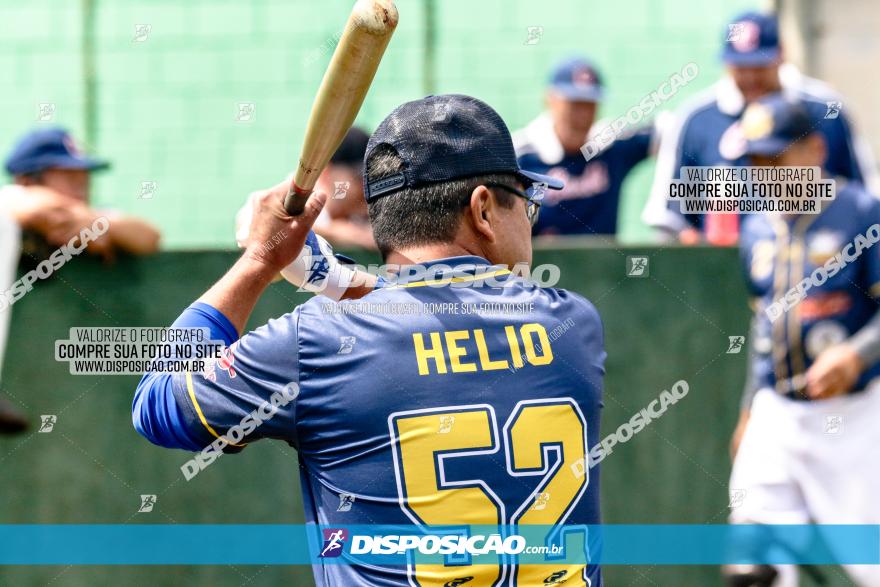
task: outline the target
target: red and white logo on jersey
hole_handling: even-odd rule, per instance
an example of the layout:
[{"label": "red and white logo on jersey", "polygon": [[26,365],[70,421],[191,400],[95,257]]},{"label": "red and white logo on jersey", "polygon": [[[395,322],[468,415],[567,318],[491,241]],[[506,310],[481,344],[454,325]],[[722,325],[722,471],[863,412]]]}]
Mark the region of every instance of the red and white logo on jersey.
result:
[{"label": "red and white logo on jersey", "polygon": [[234,366],[235,358],[234,351],[237,341],[228,347],[223,349],[221,356],[217,364],[221,370],[226,371],[231,379],[235,378],[237,375]]}]

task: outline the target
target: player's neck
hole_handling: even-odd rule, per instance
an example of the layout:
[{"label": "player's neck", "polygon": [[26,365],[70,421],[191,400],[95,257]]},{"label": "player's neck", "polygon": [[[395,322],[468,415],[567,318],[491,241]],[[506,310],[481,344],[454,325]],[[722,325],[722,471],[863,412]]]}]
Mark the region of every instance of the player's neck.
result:
[{"label": "player's neck", "polygon": [[388,264],[408,265],[425,263],[440,259],[463,256],[484,256],[481,251],[473,251],[468,248],[457,243],[447,243],[445,244],[435,244],[409,248],[398,251],[393,251],[389,253],[385,261]]}]

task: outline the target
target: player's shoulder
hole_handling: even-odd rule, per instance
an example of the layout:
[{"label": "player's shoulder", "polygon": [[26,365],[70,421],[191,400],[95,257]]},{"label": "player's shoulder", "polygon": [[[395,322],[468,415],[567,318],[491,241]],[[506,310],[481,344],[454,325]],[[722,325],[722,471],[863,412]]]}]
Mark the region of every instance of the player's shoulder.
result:
[{"label": "player's shoulder", "polygon": [[299,305],[290,313],[286,315],[296,324],[303,323],[314,324],[319,325],[330,320],[335,316],[342,316],[352,314],[349,310],[353,304],[357,304],[361,302],[381,290],[376,290],[368,295],[357,300],[345,299],[337,301],[321,295],[315,295],[305,302]]},{"label": "player's shoulder", "polygon": [[564,151],[553,129],[552,121],[548,113],[544,112],[530,122],[524,127],[512,133],[512,137],[515,153],[518,158],[529,157],[535,157],[545,165],[556,165],[564,156]]},{"label": "player's shoulder", "polygon": [[[784,87],[788,88],[800,102],[804,104],[812,116],[822,119],[823,123],[839,124],[848,117],[841,107],[844,98],[838,91],[824,81],[804,75],[795,69],[782,69],[780,75],[784,80]],[[837,111],[832,118],[826,115],[833,108]]]},{"label": "player's shoulder", "polygon": [[663,125],[659,129],[661,140],[670,145],[674,144],[680,145],[697,141],[702,134],[712,132],[723,124],[730,124],[725,121],[725,115],[720,109],[717,98],[718,92],[717,84],[699,92],[685,101],[667,116]]},{"label": "player's shoulder", "polygon": [[780,75],[784,86],[794,89],[799,95],[800,99],[813,102],[820,102],[824,105],[828,101],[839,101],[843,98],[840,93],[827,83],[821,80],[807,76],[792,66],[783,66],[780,71]]},{"label": "player's shoulder", "polygon": [[687,126],[704,122],[721,114],[717,98],[719,90],[716,84],[701,91],[684,101],[673,113],[673,117],[670,124],[677,124],[683,126]]},{"label": "player's shoulder", "polygon": [[249,332],[246,337],[251,344],[261,340],[273,341],[295,340],[297,336],[297,331],[300,315],[302,310],[302,306],[298,306],[292,311],[276,317],[271,318],[264,324]]},{"label": "player's shoulder", "polygon": [[602,319],[595,305],[585,297],[575,292],[565,289],[553,287],[543,287],[521,279],[523,288],[534,288],[535,294],[544,300],[544,309],[555,316],[569,318],[577,323],[579,327],[588,330],[592,328],[602,329]]},{"label": "player's shoulder", "polygon": [[837,181],[837,187],[835,200],[839,203],[849,208],[848,212],[859,215],[866,214],[875,214],[880,208],[880,200],[866,189],[862,183],[854,180],[846,180],[842,179]]},{"label": "player's shoulder", "polygon": [[558,303],[567,305],[573,308],[588,314],[593,314],[598,318],[598,312],[593,304],[585,297],[575,292],[566,289],[554,287],[538,287],[541,294]]}]

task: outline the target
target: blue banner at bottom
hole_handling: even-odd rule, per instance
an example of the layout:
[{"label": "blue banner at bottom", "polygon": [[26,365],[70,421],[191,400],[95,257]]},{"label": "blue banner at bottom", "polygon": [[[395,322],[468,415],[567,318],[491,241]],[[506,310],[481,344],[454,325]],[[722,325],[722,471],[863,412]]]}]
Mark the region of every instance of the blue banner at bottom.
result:
[{"label": "blue banner at bottom", "polygon": [[317,526],[313,525],[0,525],[0,565],[277,565],[354,564],[387,565],[427,564],[456,565],[485,564],[699,565],[740,564],[880,564],[880,525],[656,525],[423,527],[412,525]]}]

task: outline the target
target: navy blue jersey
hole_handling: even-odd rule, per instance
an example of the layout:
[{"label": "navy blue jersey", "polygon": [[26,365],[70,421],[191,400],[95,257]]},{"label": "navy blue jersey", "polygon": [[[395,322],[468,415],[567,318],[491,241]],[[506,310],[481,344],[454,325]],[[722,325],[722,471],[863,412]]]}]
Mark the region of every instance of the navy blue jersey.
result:
[{"label": "navy blue jersey", "polygon": [[[375,291],[361,300],[333,303],[318,297],[239,339],[224,360],[199,374],[174,375],[174,394],[190,433],[209,443],[292,382],[299,386],[298,396],[247,437],[245,443],[267,437],[286,441],[298,449],[306,522],[327,525],[393,524],[599,524],[598,468],[578,467],[598,439],[604,357],[602,326],[595,308],[582,297],[563,290],[540,288],[502,270],[490,271],[508,287],[490,287],[480,278],[457,277],[457,282],[474,287],[432,287],[420,280]],[[493,565],[410,568],[328,564],[314,567],[318,586],[405,585],[442,585],[468,575],[467,587],[498,585],[515,577],[517,585],[542,585],[548,576],[571,577],[565,584],[601,586],[599,567],[542,565],[533,566]],[[475,256],[436,261],[451,265],[474,264],[485,269],[489,263]]]},{"label": "navy blue jersey", "polygon": [[[756,388],[770,387],[793,398],[804,399],[805,373],[822,351],[849,338],[867,323],[877,311],[880,292],[880,246],[871,246],[867,234],[871,226],[880,223],[880,203],[857,184],[838,182],[837,197],[818,215],[805,215],[787,220],[780,216],[754,215],[745,218],[742,227],[740,249],[751,292],[757,299],[753,339],[754,364],[750,366]],[[806,297],[790,292],[787,305],[778,302],[821,265],[826,267],[828,278],[824,282],[821,274],[807,287],[801,287]],[[856,391],[863,389],[868,381],[880,374],[880,365],[869,366],[855,386]],[[831,269],[833,265],[844,265],[835,272]]]},{"label": "navy blue jersey", "polygon": [[561,178],[565,183],[563,190],[547,190],[542,203],[539,219],[533,230],[535,235],[566,234],[608,235],[616,233],[622,184],[629,171],[648,156],[653,132],[650,128],[645,128],[618,138],[588,162],[581,152],[565,154],[552,128],[552,123],[547,115],[543,115],[513,136],[520,167],[526,170]]},{"label": "navy blue jersey", "polygon": [[[677,232],[689,226],[702,228],[703,214],[680,214],[679,201],[667,201],[668,189],[671,180],[679,179],[680,167],[685,166],[715,166],[748,165],[749,161],[742,156],[744,140],[739,127],[739,120],[746,104],[732,80],[725,78],[686,105],[676,116],[676,120],[663,133],[651,195],[642,216],[643,221],[651,226]],[[873,158],[864,143],[856,139],[840,98],[820,82],[799,75],[783,67],[780,74],[784,93],[791,98],[802,101],[815,123],[816,130],[822,134],[828,146],[828,157],[823,167],[832,175],[858,181],[870,187],[876,182]]]}]

